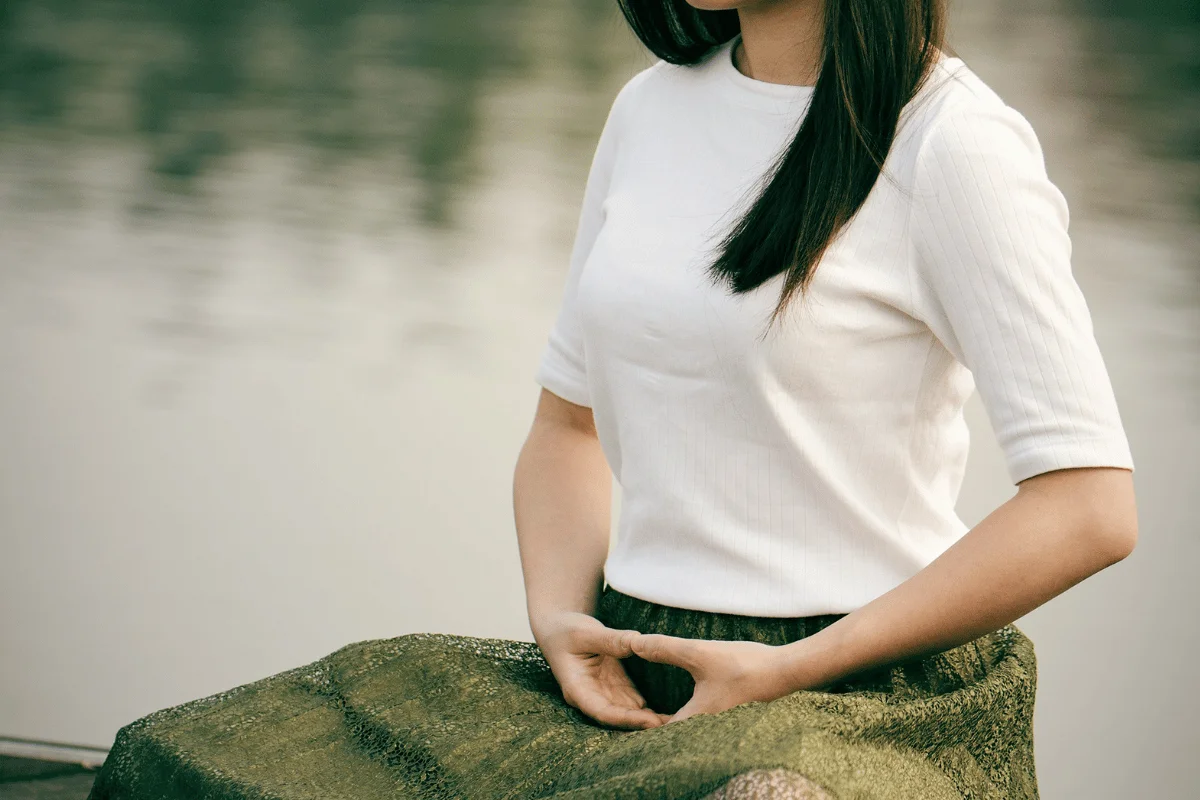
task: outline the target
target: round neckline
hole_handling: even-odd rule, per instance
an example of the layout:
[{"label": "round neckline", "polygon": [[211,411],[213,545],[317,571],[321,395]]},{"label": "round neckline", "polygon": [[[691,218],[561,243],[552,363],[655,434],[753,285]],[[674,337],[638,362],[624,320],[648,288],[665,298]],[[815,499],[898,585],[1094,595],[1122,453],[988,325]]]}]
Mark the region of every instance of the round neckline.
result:
[{"label": "round neckline", "polygon": [[[776,111],[792,111],[798,101],[808,102],[816,86],[774,83],[753,78],[744,74],[737,69],[733,59],[734,50],[741,39],[741,31],[730,39],[718,47],[714,54],[715,69],[723,78],[722,83],[729,91],[729,95],[745,104]],[[939,60],[941,69],[953,69],[966,64],[960,57],[943,53]]]},{"label": "round neckline", "polygon": [[807,98],[814,92],[815,86],[776,83],[764,81],[748,76],[738,70],[733,59],[734,50],[741,39],[740,31],[723,44],[716,53],[717,69],[724,77],[726,84],[747,99],[756,98],[769,104],[776,104],[780,101],[788,101]]}]

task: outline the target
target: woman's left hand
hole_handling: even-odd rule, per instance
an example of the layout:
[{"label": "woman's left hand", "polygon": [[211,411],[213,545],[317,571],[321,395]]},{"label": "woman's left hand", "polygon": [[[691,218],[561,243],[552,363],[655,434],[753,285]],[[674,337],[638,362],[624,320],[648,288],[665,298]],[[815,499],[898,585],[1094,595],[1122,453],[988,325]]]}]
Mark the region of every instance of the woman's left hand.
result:
[{"label": "woman's left hand", "polygon": [[658,634],[640,634],[632,639],[631,648],[634,653],[647,661],[678,666],[689,671],[695,682],[695,690],[690,700],[666,722],[681,721],[697,714],[715,714],[746,702],[772,700],[795,691],[789,684],[782,648],[746,641],[718,641],[683,638]]}]

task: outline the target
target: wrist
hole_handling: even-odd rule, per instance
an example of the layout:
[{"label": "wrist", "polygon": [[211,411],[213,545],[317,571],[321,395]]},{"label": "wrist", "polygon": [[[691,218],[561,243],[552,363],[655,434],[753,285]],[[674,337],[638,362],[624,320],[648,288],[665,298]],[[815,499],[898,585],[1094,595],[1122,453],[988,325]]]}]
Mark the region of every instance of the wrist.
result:
[{"label": "wrist", "polygon": [[534,639],[539,645],[543,645],[549,634],[553,619],[549,613],[545,612],[533,613],[529,613],[529,624]]},{"label": "wrist", "polygon": [[574,616],[585,615],[583,612],[565,608],[539,608],[529,610],[529,624],[535,640],[539,645],[565,627]]},{"label": "wrist", "polygon": [[847,651],[842,639],[846,627],[838,628],[836,623],[810,636],[780,647],[780,668],[788,687],[789,691],[812,690],[827,687],[845,677],[850,671],[841,658]]},{"label": "wrist", "polygon": [[594,617],[594,612],[598,598],[598,592],[591,595],[573,596],[563,596],[563,593],[552,593],[546,592],[531,596],[527,593],[527,614],[531,630],[536,641],[541,642],[542,631],[551,632],[560,627],[574,616]]}]

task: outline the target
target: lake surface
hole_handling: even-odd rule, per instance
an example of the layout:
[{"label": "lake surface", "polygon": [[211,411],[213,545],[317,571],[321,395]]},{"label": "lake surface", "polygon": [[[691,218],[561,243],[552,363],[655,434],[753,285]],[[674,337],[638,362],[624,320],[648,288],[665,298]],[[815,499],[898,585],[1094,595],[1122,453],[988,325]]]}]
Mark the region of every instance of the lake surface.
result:
[{"label": "lake surface", "polygon": [[[103,2],[7,2],[0,6],[0,488],[0,735],[108,747],[117,727],[142,714],[313,660],[351,641],[423,630],[528,639],[511,518],[511,472],[538,396],[532,373],[557,307],[592,148],[617,88],[650,61],[608,0],[419,0]],[[1200,596],[1190,572],[1200,560],[1200,513],[1194,505],[1200,432],[1200,9],[1192,0],[971,1],[954,9],[953,48],[1039,131],[1050,173],[1071,202],[1076,275],[1086,294],[1135,454],[1142,537],[1135,554],[1021,620],[1039,652],[1038,748],[1043,797],[1185,797],[1196,786],[1190,755],[1200,751],[1192,673],[1200,647],[1192,615]],[[1013,492],[976,397],[970,407],[974,446],[959,513],[973,524]]]}]

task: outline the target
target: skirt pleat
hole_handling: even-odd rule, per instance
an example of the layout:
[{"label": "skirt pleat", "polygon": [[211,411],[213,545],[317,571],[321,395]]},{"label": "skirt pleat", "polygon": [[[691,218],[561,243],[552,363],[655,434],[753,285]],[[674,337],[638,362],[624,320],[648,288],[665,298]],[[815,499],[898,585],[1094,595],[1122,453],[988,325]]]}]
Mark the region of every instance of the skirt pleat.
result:
[{"label": "skirt pleat", "polygon": [[[599,800],[603,798],[785,798],[824,800],[976,799],[1037,800],[1032,734],[1036,671],[1033,643],[1012,624],[959,647],[857,674],[821,691],[803,691],[644,731],[605,729],[566,703],[538,647],[533,643],[440,634],[421,634],[354,643],[316,662],[216,695],[157,712],[121,728],[89,800],[204,798],[211,800],[403,800],[554,798],[558,800]],[[779,646],[812,634],[844,615],[784,619],[748,617],[672,608],[630,597],[608,587],[596,615],[611,627],[697,638],[756,641]],[[683,669],[643,661],[635,656],[623,663],[650,706],[669,713],[687,701],[694,683]]]}]

